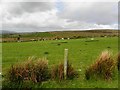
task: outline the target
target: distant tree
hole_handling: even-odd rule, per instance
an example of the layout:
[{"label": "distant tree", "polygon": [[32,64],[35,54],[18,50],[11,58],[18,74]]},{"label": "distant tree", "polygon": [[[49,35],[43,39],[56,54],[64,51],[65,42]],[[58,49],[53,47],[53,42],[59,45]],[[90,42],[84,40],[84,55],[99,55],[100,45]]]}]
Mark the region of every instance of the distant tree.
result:
[{"label": "distant tree", "polygon": [[17,38],[18,41],[20,41],[20,39],[21,35],[20,34]]}]

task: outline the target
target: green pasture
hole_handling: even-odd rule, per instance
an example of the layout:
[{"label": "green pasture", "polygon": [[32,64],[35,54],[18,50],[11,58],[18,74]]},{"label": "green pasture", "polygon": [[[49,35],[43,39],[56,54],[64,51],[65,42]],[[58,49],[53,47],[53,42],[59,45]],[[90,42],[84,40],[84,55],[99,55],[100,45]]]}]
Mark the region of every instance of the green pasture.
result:
[{"label": "green pasture", "polygon": [[77,70],[78,70],[79,77],[72,80],[66,80],[59,82],[52,80],[47,81],[42,83],[41,85],[37,84],[34,84],[30,85],[30,86],[38,88],[40,87],[45,88],[117,88],[118,86],[118,77],[117,70],[112,80],[108,81],[102,80],[86,80],[84,75],[85,69],[93,63],[94,63],[97,58],[102,51],[106,50],[110,50],[113,54],[114,58],[117,54],[118,50],[118,38],[116,37],[109,37],[105,38],[105,37],[103,38],[94,38],[94,40],[91,40],[91,38],[76,39],[64,40],[54,40],[42,41],[24,42],[16,42],[6,43],[2,43],[2,74],[5,75],[10,66],[19,62],[24,62],[29,57],[33,56],[39,58],[45,58],[45,56],[48,60],[49,66],[50,67],[55,64],[59,64],[59,63],[64,61],[64,49],[67,48],[69,52],[68,58],[70,63],[72,63],[73,67]]}]

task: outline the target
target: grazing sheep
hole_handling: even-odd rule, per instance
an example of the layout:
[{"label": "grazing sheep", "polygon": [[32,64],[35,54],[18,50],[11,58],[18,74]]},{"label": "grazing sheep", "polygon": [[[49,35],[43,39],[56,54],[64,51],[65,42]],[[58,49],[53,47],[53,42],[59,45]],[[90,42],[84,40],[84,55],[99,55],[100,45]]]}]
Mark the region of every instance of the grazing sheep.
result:
[{"label": "grazing sheep", "polygon": [[64,38],[61,39],[64,40]]},{"label": "grazing sheep", "polygon": [[71,38],[66,38],[69,40]]},{"label": "grazing sheep", "polygon": [[94,38],[91,38],[91,40],[94,40]]}]

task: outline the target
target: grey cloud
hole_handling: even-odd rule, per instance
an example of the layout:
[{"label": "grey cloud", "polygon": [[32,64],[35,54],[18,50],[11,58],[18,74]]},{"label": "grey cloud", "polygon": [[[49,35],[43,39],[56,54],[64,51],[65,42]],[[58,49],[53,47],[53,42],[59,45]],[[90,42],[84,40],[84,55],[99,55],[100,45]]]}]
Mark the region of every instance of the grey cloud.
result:
[{"label": "grey cloud", "polygon": [[[58,16],[62,18],[66,18],[68,19],[75,20],[83,22],[95,23],[100,24],[108,24],[117,23],[118,12],[117,7],[118,9],[117,4],[118,3],[110,2],[92,2],[92,3],[89,7],[88,5],[90,4],[86,3],[83,3],[83,5],[79,7],[79,6],[81,2],[73,2],[73,3],[70,8],[69,6],[68,8],[67,3],[64,7],[63,5],[64,8],[63,12],[59,13]],[[76,7],[77,5],[78,7],[77,9]],[[68,2],[67,2],[68,4],[70,3]],[[73,10],[70,9],[74,8],[73,9]],[[90,1],[89,3],[91,3]],[[74,9],[75,8],[75,11]]]},{"label": "grey cloud", "polygon": [[52,2],[12,2],[8,3],[3,3],[9,6],[6,6],[9,8],[4,8],[9,10],[7,10],[8,12],[9,13],[15,15],[20,15],[25,13],[28,12],[28,13],[39,12],[50,10],[54,8],[54,3]]},{"label": "grey cloud", "polygon": [[54,8],[54,3],[50,2],[23,2],[22,1],[21,6],[25,11],[29,12],[42,11],[50,10]]}]

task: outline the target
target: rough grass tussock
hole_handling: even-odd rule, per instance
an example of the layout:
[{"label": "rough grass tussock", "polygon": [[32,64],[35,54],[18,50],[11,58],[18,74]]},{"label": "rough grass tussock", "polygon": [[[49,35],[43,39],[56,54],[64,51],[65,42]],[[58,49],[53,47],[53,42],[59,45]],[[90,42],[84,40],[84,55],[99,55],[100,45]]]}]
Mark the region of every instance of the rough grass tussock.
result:
[{"label": "rough grass tussock", "polygon": [[[52,79],[54,79],[63,80],[64,78],[64,64],[62,63],[58,64],[60,65],[55,65],[52,67],[51,74]],[[70,63],[68,63],[67,68],[67,79],[72,79],[76,77],[77,75],[77,73]]]},{"label": "rough grass tussock", "polygon": [[112,78],[113,71],[115,68],[115,64],[114,60],[113,60],[110,52],[108,51],[103,51],[99,57],[96,61],[96,62],[86,69],[85,76],[87,80],[93,77],[96,78],[100,78],[107,79],[108,80]]},{"label": "rough grass tussock", "polygon": [[38,59],[33,61],[32,59],[34,58],[29,58],[28,61],[25,62],[21,64],[16,65],[12,65],[10,69],[9,68],[8,77],[9,81],[14,82],[20,82],[18,83],[25,81],[26,80],[30,80],[36,83],[39,82],[41,82],[46,80],[50,77],[49,74],[50,76],[48,69],[48,64],[47,60]]}]

